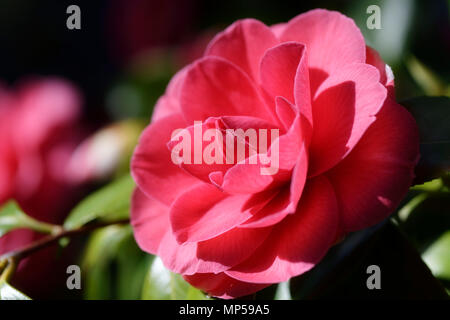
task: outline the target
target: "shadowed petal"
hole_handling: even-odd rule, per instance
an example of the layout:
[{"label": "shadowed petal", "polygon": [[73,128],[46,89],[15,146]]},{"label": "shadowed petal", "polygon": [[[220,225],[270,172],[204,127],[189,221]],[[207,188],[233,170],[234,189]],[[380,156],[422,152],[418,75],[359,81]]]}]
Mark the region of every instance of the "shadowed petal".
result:
[{"label": "shadowed petal", "polygon": [[264,283],[268,281],[273,283],[285,281],[294,276],[300,275],[313,267],[325,254],[334,241],[337,230],[338,214],[336,199],[331,184],[323,176],[308,181],[296,213],[287,217],[273,229],[267,240],[260,246],[256,252],[241,264],[227,271],[228,275],[238,280],[256,283]]},{"label": "shadowed petal", "polygon": [[376,120],[347,158],[330,171],[328,175],[336,193],[340,209],[341,226],[344,232],[349,232],[368,227],[387,217],[395,208],[406,193],[413,179],[413,170],[418,158],[419,152],[418,131],[414,119],[404,108],[389,98],[378,115]]}]

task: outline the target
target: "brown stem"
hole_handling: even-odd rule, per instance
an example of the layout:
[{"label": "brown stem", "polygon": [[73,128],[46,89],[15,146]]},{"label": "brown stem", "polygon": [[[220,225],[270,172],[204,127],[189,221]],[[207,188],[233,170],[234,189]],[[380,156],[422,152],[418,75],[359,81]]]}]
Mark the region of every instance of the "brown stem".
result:
[{"label": "brown stem", "polygon": [[60,232],[50,235],[44,237],[20,249],[11,251],[0,256],[0,261],[5,260],[16,261],[14,262],[18,264],[21,259],[25,258],[39,250],[48,246],[54,243],[63,238],[70,238],[79,235],[84,234],[96,229],[116,224],[124,224],[129,223],[129,219],[125,219],[112,222],[106,222],[88,225],[78,228],[79,229],[66,230],[62,228]]}]

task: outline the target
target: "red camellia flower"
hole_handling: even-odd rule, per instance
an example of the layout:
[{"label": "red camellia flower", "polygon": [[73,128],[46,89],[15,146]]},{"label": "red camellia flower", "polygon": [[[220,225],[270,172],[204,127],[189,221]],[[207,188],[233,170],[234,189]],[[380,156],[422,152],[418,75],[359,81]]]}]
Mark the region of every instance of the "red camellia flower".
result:
[{"label": "red camellia flower", "polygon": [[[138,186],[132,200],[131,218],[137,242],[144,251],[159,255],[167,268],[183,275],[188,282],[214,296],[228,298],[243,296],[257,291],[273,283],[282,282],[309,270],[320,261],[330,247],[347,233],[374,225],[384,219],[394,210],[410,186],[418,156],[418,132],[414,121],[407,111],[394,101],[393,74],[374,50],[366,46],[360,31],[352,20],[337,12],[314,10],[297,16],[287,23],[269,27],[256,20],[248,19],[236,22],[211,41],[203,57],[177,73],[156,105],[152,122],[143,133],[132,160],[132,174]],[[189,161],[185,148],[179,156],[182,161],[174,162],[174,132],[190,132],[214,128],[226,136],[228,129],[279,130],[279,136],[272,140],[267,155],[278,153],[278,170],[269,176],[261,173],[262,163],[250,163],[254,154],[236,163]],[[253,147],[253,143],[244,137],[241,143]],[[199,142],[194,139],[193,150]]]},{"label": "red camellia flower", "polygon": [[[81,137],[81,131],[78,122],[81,101],[78,92],[64,80],[53,78],[27,81],[15,91],[0,87],[0,205],[10,199],[16,200],[26,213],[39,220],[54,223],[60,223],[74,199],[76,187],[69,179],[66,172],[70,157]],[[57,247],[51,247],[37,253],[31,257],[22,261],[13,280],[21,287],[26,287],[28,294],[38,295],[52,288],[51,283],[56,278],[54,270],[51,266],[54,261],[51,257],[57,257]],[[30,230],[13,230],[0,238],[0,254],[22,247],[43,236]]]}]

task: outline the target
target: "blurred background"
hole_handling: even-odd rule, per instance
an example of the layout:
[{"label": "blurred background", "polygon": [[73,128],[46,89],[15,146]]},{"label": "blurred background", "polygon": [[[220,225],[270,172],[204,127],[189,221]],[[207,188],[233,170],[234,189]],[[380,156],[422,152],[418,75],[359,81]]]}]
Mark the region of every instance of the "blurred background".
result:
[{"label": "blurred background", "polygon": [[[337,10],[353,18],[363,33],[368,44],[377,50],[394,71],[397,97],[401,100],[417,96],[450,96],[450,0],[375,0],[295,1],[233,0],[221,1],[199,0],[102,0],[92,1],[70,0],[0,0],[0,81],[5,87],[14,88],[26,80],[38,77],[56,76],[70,82],[81,94],[81,121],[86,150],[94,140],[104,149],[91,159],[95,178],[79,176],[73,178],[89,182],[79,194],[85,194],[128,171],[127,161],[141,129],[149,122],[153,106],[174,73],[183,66],[200,57],[212,36],[238,19],[250,17],[258,19],[269,25],[287,21],[301,13],[314,8]],[[114,298],[134,299],[139,298],[169,298],[173,296],[162,289],[143,288],[144,280],[162,272],[160,263],[142,253],[135,244],[129,227],[114,226],[98,231],[88,241],[86,250],[82,255],[83,270],[88,270],[88,276],[82,292],[65,293],[57,297],[101,299]],[[448,192],[448,180],[438,179],[413,191],[405,201],[405,206],[415,199],[416,205],[411,205],[394,217],[399,222],[412,215],[413,220],[405,224],[405,233],[441,283],[450,289],[450,206]],[[328,266],[343,259],[342,253],[351,249],[335,248],[326,263],[308,278],[297,279],[290,284],[297,297],[335,297],[337,292],[357,296],[362,293],[347,282],[337,282],[336,289],[318,290],[325,273],[332,280]],[[66,26],[67,6],[77,4],[81,10],[81,30],[69,30]],[[368,16],[367,7],[374,4],[381,8],[381,29],[368,30],[366,23]],[[434,223],[426,224],[430,230],[440,225],[439,233],[417,231],[423,226],[422,213],[438,212]],[[427,292],[427,288],[419,286],[411,288],[392,287],[391,296],[404,295],[415,290]],[[390,229],[372,229],[362,237],[372,237],[380,232],[385,233],[385,246],[392,246]],[[127,158],[114,163],[103,163],[98,168],[93,161],[105,156]],[[407,267],[402,263],[402,268],[392,268],[392,280]],[[415,274],[403,279],[404,284],[422,275]],[[261,294],[265,297],[275,290],[269,288]],[[441,237],[444,244],[432,245]],[[46,293],[41,297],[55,296],[54,292]],[[420,194],[428,194],[421,200],[416,200]],[[282,291],[277,291],[278,297],[286,297]],[[103,139],[91,138],[99,133]],[[405,259],[412,265],[418,261]],[[355,242],[347,242],[347,246],[352,246]]]},{"label": "blurred background", "polygon": [[[58,75],[70,80],[81,90],[85,98],[84,109],[85,121],[95,124],[132,116],[149,116],[153,103],[162,92],[171,75],[182,66],[201,54],[211,36],[236,20],[248,17],[256,18],[269,25],[287,21],[298,14],[313,8],[325,8],[338,10],[354,18],[369,44],[381,53],[382,58],[395,70],[397,94],[400,99],[421,94],[440,94],[446,91],[450,78],[450,43],[449,0],[422,1],[418,0],[370,0],[300,1],[286,2],[254,0],[242,1],[237,0],[219,1],[193,0],[103,0],[93,1],[39,0],[2,0],[0,14],[0,78],[10,84],[32,75]],[[81,30],[67,30],[66,25],[66,8],[73,3],[79,5],[81,10]],[[381,9],[382,30],[369,30],[366,26],[367,15],[366,10],[370,4],[378,4]],[[431,74],[435,78],[430,83],[424,83]]]}]

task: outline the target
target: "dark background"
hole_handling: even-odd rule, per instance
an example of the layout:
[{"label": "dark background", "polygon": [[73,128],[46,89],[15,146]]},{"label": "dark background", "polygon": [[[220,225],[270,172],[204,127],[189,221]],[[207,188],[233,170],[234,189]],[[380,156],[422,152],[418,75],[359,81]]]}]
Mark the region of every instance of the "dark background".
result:
[{"label": "dark background", "polygon": [[[13,85],[22,79],[35,75],[56,75],[69,79],[80,88],[85,98],[85,120],[89,122],[104,122],[112,113],[105,110],[108,91],[123,80],[132,57],[147,48],[170,47],[189,42],[207,29],[219,30],[240,18],[251,17],[259,19],[269,25],[287,21],[301,12],[318,7],[338,10],[351,16],[356,20],[364,34],[378,32],[367,30],[365,24],[367,3],[383,6],[390,1],[289,1],[235,0],[220,1],[202,0],[99,0],[94,1],[38,0],[2,0],[0,6],[0,81]],[[408,14],[409,24],[403,40],[406,44],[402,58],[412,54],[448,84],[450,77],[449,59],[450,53],[449,1],[443,0],[419,1],[393,0],[400,3],[399,15]],[[397,91],[402,98],[424,93],[409,77],[401,61],[389,61],[397,75],[406,79]],[[81,7],[81,30],[67,30],[66,25],[66,7],[75,3]],[[163,79],[157,90],[150,88],[158,97],[169,77]],[[401,5],[407,5],[412,11],[402,10]],[[147,102],[152,105],[154,97]],[[390,30],[384,30],[389,37]]]}]

